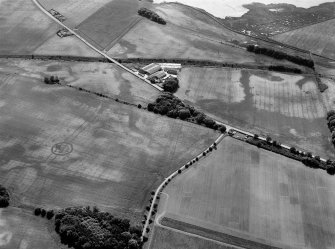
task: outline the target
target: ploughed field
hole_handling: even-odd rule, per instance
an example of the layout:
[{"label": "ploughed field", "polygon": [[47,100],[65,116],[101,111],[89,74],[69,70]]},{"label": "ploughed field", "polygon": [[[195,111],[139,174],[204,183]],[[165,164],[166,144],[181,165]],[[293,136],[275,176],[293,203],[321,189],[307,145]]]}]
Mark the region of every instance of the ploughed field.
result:
[{"label": "ploughed field", "polygon": [[[48,74],[47,70],[43,72],[23,70],[18,66],[12,65],[0,74],[0,183],[10,190],[16,204],[34,207],[39,206],[49,209],[80,205],[95,205],[118,216],[133,217],[135,221],[139,221],[144,207],[147,203],[151,191],[167,176],[212,143],[218,135],[211,130],[188,123],[159,116],[137,108],[63,86],[43,84],[41,76]],[[6,67],[4,62],[1,67]]]},{"label": "ploughed field", "polygon": [[89,42],[93,43],[94,45],[102,50],[109,50],[112,46],[114,40],[122,36],[138,22],[141,18],[137,13],[139,6],[139,0],[114,0],[106,4],[93,14],[84,21],[78,26],[79,34],[87,38]]},{"label": "ploughed field", "polygon": [[[321,170],[308,168],[301,163],[271,152],[266,151],[227,136],[212,154],[193,166],[189,170],[173,180],[164,191],[163,196],[168,195],[166,202],[162,201],[159,208],[162,218],[157,226],[162,225],[186,232],[192,233],[224,242],[228,237],[228,242],[237,245],[248,248],[260,248],[251,246],[255,243],[270,245],[281,248],[304,248],[323,249],[334,248],[335,214],[335,179]],[[164,235],[154,235],[154,244],[159,245],[158,239],[165,241],[170,234],[164,231]]]},{"label": "ploughed field", "polygon": [[287,32],[271,37],[273,39],[280,42],[284,43],[310,51],[335,60],[335,19],[331,19],[331,20],[316,24],[305,27]]},{"label": "ploughed field", "polygon": [[328,110],[334,109],[334,88],[331,81],[323,81],[330,87],[324,93],[320,93],[313,77],[302,75],[292,75],[256,70],[246,70],[223,68],[207,68],[190,67],[183,68],[179,76],[180,80],[180,87],[176,95],[183,100],[194,105],[216,119],[229,124],[264,135],[269,135],[273,138],[283,143],[307,150],[325,157],[334,158],[334,149],[330,141],[331,135],[329,131],[325,117]]},{"label": "ploughed field", "polygon": [[35,49],[37,48],[57,32],[57,25],[34,5],[33,1],[21,0],[2,0],[0,3],[0,15],[1,19],[0,24],[0,54],[32,54]]}]

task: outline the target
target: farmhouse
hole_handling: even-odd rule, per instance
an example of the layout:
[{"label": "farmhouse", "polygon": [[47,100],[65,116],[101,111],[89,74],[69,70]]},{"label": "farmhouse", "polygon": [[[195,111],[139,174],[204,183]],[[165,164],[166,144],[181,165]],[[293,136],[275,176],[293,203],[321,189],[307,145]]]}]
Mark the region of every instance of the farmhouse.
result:
[{"label": "farmhouse", "polygon": [[140,73],[151,75],[157,72],[162,70],[161,66],[155,63],[152,63],[140,69]]}]

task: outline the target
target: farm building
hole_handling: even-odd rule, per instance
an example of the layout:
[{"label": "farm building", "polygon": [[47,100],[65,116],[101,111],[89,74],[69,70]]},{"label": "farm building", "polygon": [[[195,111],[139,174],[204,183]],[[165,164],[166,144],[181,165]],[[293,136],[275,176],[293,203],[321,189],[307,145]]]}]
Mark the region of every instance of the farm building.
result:
[{"label": "farm building", "polygon": [[140,69],[140,73],[151,75],[157,72],[162,70],[161,66],[155,63],[152,63]]},{"label": "farm building", "polygon": [[154,79],[162,79],[167,76],[167,73],[163,71],[159,71],[153,74],[148,77],[149,80]]}]

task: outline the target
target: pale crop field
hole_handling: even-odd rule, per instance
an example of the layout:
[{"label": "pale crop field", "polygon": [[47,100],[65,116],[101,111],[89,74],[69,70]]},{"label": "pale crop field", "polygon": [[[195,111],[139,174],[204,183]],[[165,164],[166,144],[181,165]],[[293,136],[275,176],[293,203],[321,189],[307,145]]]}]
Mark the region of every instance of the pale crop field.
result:
[{"label": "pale crop field", "polygon": [[0,25],[0,54],[32,54],[34,50],[42,44],[57,32],[58,26],[34,5],[33,1],[21,0],[2,0],[0,3],[0,14],[1,18]]},{"label": "pale crop field", "polygon": [[330,58],[335,59],[335,19],[333,19],[328,21],[317,24],[312,25],[299,29],[276,35],[272,37],[272,39],[297,47],[305,49],[313,52]]},{"label": "pale crop field", "polygon": [[[36,71],[30,72],[19,69],[15,66],[11,66],[12,70],[6,69],[9,74],[1,73],[0,94],[0,183],[10,189],[18,203],[33,206],[41,206],[47,208],[59,208],[78,205],[96,205],[102,209],[127,217],[132,217],[138,222],[151,192],[167,176],[211,144],[219,134],[208,129],[184,122],[159,116],[137,108],[125,105],[66,87],[45,85]],[[56,74],[50,70],[43,73]]]},{"label": "pale crop field", "polygon": [[49,231],[49,224],[54,221],[49,221],[45,218],[38,217],[34,216],[32,210],[25,210],[17,208],[10,207],[5,209],[0,209],[0,249],[11,249],[15,248],[22,249],[58,249],[62,247],[58,240],[56,241]]},{"label": "pale crop field", "polygon": [[304,248],[323,249],[334,248],[335,214],[335,178],[323,171],[307,168],[301,163],[228,137],[224,139],[215,152],[172,181],[164,191],[168,196],[167,205],[163,206],[165,212],[164,216],[203,228],[261,242],[270,243],[274,245],[286,245],[293,248]]},{"label": "pale crop field", "polygon": [[21,74],[37,78],[46,75],[57,75],[63,84],[79,87],[92,91],[105,94],[115,99],[123,100],[133,104],[140,104],[144,106],[156,100],[160,93],[158,90],[120,68],[111,63],[89,62],[78,62],[56,61],[36,61],[11,59],[13,60],[0,60],[0,63],[3,67],[3,71],[15,69],[15,72]]},{"label": "pale crop field", "polygon": [[301,75],[292,75],[256,70],[244,70],[224,68],[212,68],[184,67],[180,74],[180,87],[176,95],[183,100],[194,105],[199,109],[217,119],[244,129],[270,136],[284,143],[302,148],[315,153],[321,156],[334,158],[334,148],[329,140],[330,134],[325,117],[328,110],[334,109],[334,94],[335,90],[332,81],[323,81],[330,87],[324,93],[320,93],[313,77]]}]

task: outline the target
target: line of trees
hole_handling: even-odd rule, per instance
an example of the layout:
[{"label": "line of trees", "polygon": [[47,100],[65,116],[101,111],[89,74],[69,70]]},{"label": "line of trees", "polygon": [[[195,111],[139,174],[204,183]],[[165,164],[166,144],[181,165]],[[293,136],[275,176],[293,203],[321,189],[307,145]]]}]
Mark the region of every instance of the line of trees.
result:
[{"label": "line of trees", "polygon": [[166,21],[156,13],[153,11],[149,9],[145,8],[142,8],[138,10],[138,14],[151,20],[160,24],[165,25],[166,23]]},{"label": "line of trees", "polygon": [[108,249],[112,248],[117,249],[138,249],[142,247],[142,243],[140,239],[142,231],[141,226],[131,226],[129,220],[118,218],[107,212],[102,212],[96,206],[92,209],[89,207],[73,207],[64,209],[58,212],[55,217],[55,229],[61,238],[61,242],[76,249]]},{"label": "line of trees", "polygon": [[252,52],[258,54],[262,54],[276,59],[281,60],[285,59],[291,62],[296,64],[301,65],[314,69],[314,64],[313,60],[309,59],[306,59],[298,56],[292,55],[287,54],[283,52],[274,50],[269,48],[261,47],[260,47],[256,45],[248,45],[247,47],[247,51]]},{"label": "line of trees", "polygon": [[203,113],[190,106],[183,103],[180,99],[169,93],[165,93],[158,97],[154,103],[149,103],[147,108],[148,110],[157,114],[165,115],[171,118],[177,118],[202,125],[215,130],[220,130],[223,134],[226,130],[226,126],[217,124],[214,120],[208,117]]},{"label": "line of trees", "polygon": [[299,74],[302,74],[302,70],[298,69],[299,68],[294,68],[286,66],[278,65],[279,66],[272,65],[267,68],[271,71],[283,72]]},{"label": "line of trees", "polygon": [[245,141],[256,146],[285,156],[295,160],[300,161],[305,165],[312,168],[318,168],[326,170],[328,174],[333,175],[335,174],[335,162],[331,161],[332,160],[327,160],[327,162],[323,162],[319,156],[313,156],[311,152],[306,152],[297,150],[294,146],[289,149],[282,147],[280,143],[274,140],[268,136],[265,141],[259,139],[259,137],[256,133],[253,137],[249,138]]},{"label": "line of trees", "polygon": [[0,186],[0,208],[5,208],[9,206],[10,197],[8,192],[6,188],[1,185]]},{"label": "line of trees", "polygon": [[335,147],[335,110],[332,110],[327,113],[327,121],[328,127],[331,133],[332,141],[332,143]]}]

